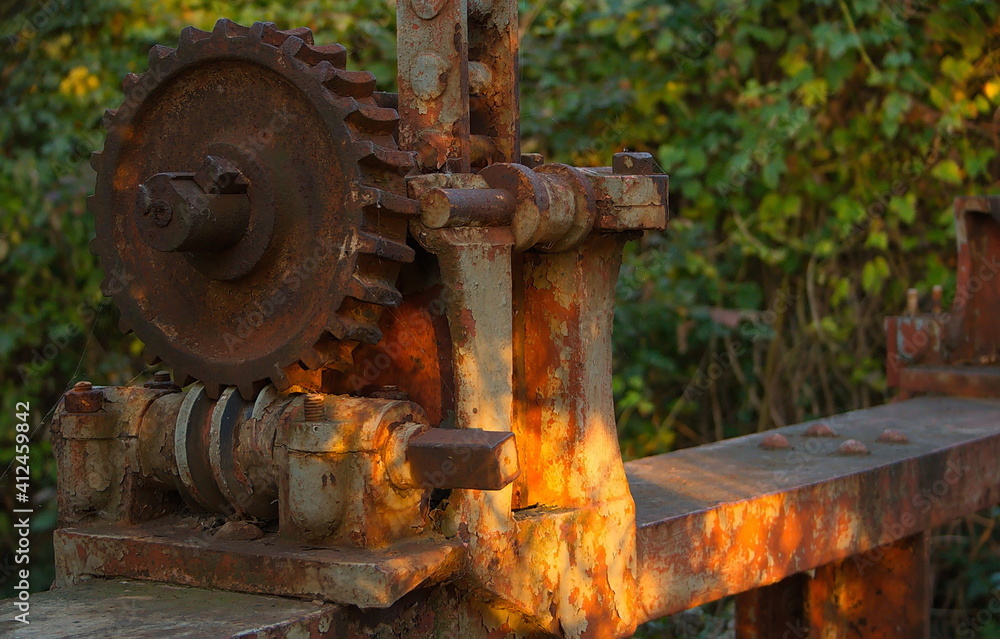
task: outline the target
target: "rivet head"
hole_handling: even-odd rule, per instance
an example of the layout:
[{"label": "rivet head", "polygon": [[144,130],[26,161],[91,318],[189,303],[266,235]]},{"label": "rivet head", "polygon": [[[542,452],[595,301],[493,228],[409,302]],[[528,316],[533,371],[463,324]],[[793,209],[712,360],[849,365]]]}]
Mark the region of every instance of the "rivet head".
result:
[{"label": "rivet head", "polygon": [[842,443],[838,449],[838,453],[842,455],[868,455],[870,452],[865,444],[855,439],[848,439]]},{"label": "rivet head", "polygon": [[423,20],[430,20],[437,16],[442,10],[449,0],[411,0],[410,3],[416,15]]},{"label": "rivet head", "polygon": [[410,72],[410,82],[415,95],[418,99],[426,101],[435,99],[443,93],[447,85],[447,76],[452,66],[440,56],[432,53],[425,53],[416,58]]},{"label": "rivet head", "polygon": [[908,438],[902,431],[894,429],[885,429],[877,439],[878,442],[900,444],[904,444],[909,442]]},{"label": "rivet head", "polygon": [[766,450],[775,450],[790,449],[791,446],[787,438],[783,435],[776,433],[772,433],[763,438],[760,443],[759,447]]},{"label": "rivet head", "polygon": [[804,437],[837,437],[837,434],[831,427],[824,423],[813,423],[803,434]]}]

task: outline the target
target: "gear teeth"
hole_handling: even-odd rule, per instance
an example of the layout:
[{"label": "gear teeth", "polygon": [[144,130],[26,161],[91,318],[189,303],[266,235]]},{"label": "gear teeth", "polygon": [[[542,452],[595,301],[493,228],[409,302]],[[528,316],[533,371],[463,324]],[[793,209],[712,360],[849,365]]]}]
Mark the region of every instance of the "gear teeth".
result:
[{"label": "gear teeth", "polygon": [[378,106],[358,103],[356,110],[347,115],[347,121],[361,131],[382,135],[391,135],[395,130],[399,121],[398,112],[394,109],[383,108]]},{"label": "gear teeth", "polygon": [[173,378],[175,383],[183,388],[197,381],[196,379],[184,370],[175,366],[173,369]]},{"label": "gear teeth", "polygon": [[326,358],[314,348],[311,348],[304,352],[300,358],[300,362],[309,370],[316,370],[322,367],[326,362]]},{"label": "gear teeth", "polygon": [[402,217],[416,217],[420,211],[418,201],[408,198],[380,189],[368,187],[360,191],[362,206],[367,210],[377,212],[387,212]]},{"label": "gear teeth", "polygon": [[181,32],[178,41],[178,48],[191,45],[211,37],[211,32],[198,29],[192,26],[187,26]]},{"label": "gear teeth", "polygon": [[125,94],[130,93],[134,87],[138,84],[142,77],[141,75],[134,73],[128,73],[123,78],[121,84],[122,89]]},{"label": "gear teeth", "polygon": [[406,175],[414,168],[414,158],[412,153],[404,151],[393,150],[369,141],[356,142],[359,153],[358,161],[363,165],[371,168],[388,170],[399,175]]},{"label": "gear teeth", "polygon": [[252,30],[256,30],[257,25],[261,25],[260,29],[261,33],[261,40],[267,44],[277,47],[281,47],[286,41],[292,38],[296,38],[300,40],[305,44],[313,45],[314,41],[312,31],[307,27],[302,27],[286,30],[279,30],[274,23],[255,23]]},{"label": "gear teeth", "polygon": [[362,342],[370,344],[376,344],[381,340],[382,334],[378,327],[368,324],[336,316],[333,316],[327,329],[336,339]]},{"label": "gear teeth", "polygon": [[261,390],[266,386],[266,381],[262,380],[251,381],[243,380],[236,384],[237,389],[241,397],[245,400],[252,401],[259,392]]},{"label": "gear teeth", "polygon": [[405,244],[385,238],[379,235],[362,231],[357,234],[358,241],[357,250],[365,254],[374,255],[381,258],[401,263],[411,263],[415,257],[415,253],[413,249]]},{"label": "gear teeth", "polygon": [[117,114],[118,110],[116,109],[106,109],[103,115],[102,120],[102,127],[109,131]]},{"label": "gear teeth", "polygon": [[[124,315],[119,315],[118,327],[121,333],[127,335],[132,333],[133,331],[132,327],[129,325]],[[102,293],[104,292],[106,284],[102,283]],[[110,295],[110,293],[105,293],[106,296]]]},{"label": "gear teeth", "polygon": [[224,388],[223,384],[203,382],[205,392],[207,397],[212,400],[218,400]]},{"label": "gear teeth", "polygon": [[270,377],[272,385],[280,392],[285,392],[291,387],[291,383],[286,372],[281,368],[275,368]]},{"label": "gear teeth", "polygon": [[220,18],[215,24],[213,28],[212,35],[214,37],[230,38],[247,36],[251,29],[241,25],[227,18]]},{"label": "gear teeth", "polygon": [[322,84],[331,91],[339,95],[357,98],[369,97],[373,92],[375,87],[375,77],[367,71],[349,71],[337,67],[325,61],[318,64],[315,68]]},{"label": "gear teeth", "polygon": [[163,45],[155,45],[149,50],[148,57],[148,63],[150,68],[156,68],[160,62],[175,51],[174,48]]},{"label": "gear teeth", "polygon": [[398,290],[394,287],[378,281],[367,278],[359,274],[355,274],[348,286],[348,295],[360,301],[377,304],[381,306],[394,308],[399,306],[402,301],[402,297]]},{"label": "gear teeth", "polygon": [[289,37],[279,46],[283,53],[294,58],[296,54],[305,44],[299,37]]},{"label": "gear teeth", "polygon": [[295,53],[295,57],[303,62],[312,66],[318,65],[324,61],[339,69],[346,69],[347,59],[347,52],[345,47],[339,44],[321,45],[313,45],[308,43]]},{"label": "gear teeth", "polygon": [[385,108],[390,108],[398,111],[398,93],[375,91],[372,95],[373,100],[377,106]]},{"label": "gear teeth", "polygon": [[162,362],[162,359],[157,355],[145,349],[143,353],[143,358],[145,362],[149,366],[154,366]]}]

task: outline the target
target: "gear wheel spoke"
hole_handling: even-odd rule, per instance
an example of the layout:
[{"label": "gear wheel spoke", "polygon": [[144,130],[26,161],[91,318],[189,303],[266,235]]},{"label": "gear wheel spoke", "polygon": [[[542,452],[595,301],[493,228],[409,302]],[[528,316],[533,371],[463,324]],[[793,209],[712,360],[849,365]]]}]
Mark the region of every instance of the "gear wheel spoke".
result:
[{"label": "gear wheel spoke", "polygon": [[413,169],[413,155],[399,151],[394,140],[399,114],[373,93],[376,79],[368,72],[346,70],[347,52],[340,44],[316,45],[309,28],[282,30],[267,22],[246,27],[222,18],[210,32],[188,27],[181,32],[176,48],[157,45],[149,51],[149,68],[144,74],[129,74],[121,81],[126,100],[103,117],[108,134],[104,149],[90,160],[99,177],[88,207],[96,219],[97,235],[91,246],[107,276],[101,288],[121,308],[121,330],[134,332],[146,347],[146,359],[172,366],[179,381],[201,380],[212,395],[231,385],[247,398],[269,382],[283,390],[302,377],[288,372],[328,368],[348,370],[356,343],[377,341],[380,309],[400,304],[395,282],[401,264],[413,260],[414,252],[406,243],[407,218],[417,214],[417,204],[405,196],[404,176]]}]

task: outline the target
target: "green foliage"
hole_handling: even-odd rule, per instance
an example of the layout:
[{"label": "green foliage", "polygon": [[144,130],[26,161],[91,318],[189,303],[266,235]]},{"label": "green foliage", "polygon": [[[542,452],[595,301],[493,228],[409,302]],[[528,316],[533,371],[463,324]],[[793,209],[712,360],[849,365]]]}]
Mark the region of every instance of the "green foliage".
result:
[{"label": "green foliage", "polygon": [[995,122],[1000,104],[1000,9],[994,1],[914,2],[704,0],[686,3],[561,0],[531,15],[522,49],[525,148],[576,163],[606,163],[613,152],[625,149],[651,151],[672,179],[673,229],[629,255],[621,284],[623,303],[617,314],[616,394],[627,451],[642,454],[881,402],[886,398],[882,319],[900,308],[906,287],[952,283],[955,248],[950,203],[956,195],[994,191],[1000,170]]}]

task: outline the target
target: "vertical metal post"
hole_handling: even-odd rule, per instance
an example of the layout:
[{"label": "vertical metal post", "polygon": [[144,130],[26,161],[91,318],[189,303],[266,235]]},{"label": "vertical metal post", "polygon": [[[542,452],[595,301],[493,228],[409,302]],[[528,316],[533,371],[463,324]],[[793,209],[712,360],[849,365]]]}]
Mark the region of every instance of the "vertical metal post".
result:
[{"label": "vertical metal post", "polygon": [[788,638],[833,639],[843,637],[857,637],[867,639],[925,639],[929,637],[931,595],[928,533],[922,533],[817,568],[813,576],[795,575],[775,584],[739,595],[737,599],[737,639],[781,639]]},{"label": "vertical metal post", "polygon": [[422,172],[432,172],[447,168],[453,172],[465,173],[470,171],[470,135],[468,45],[468,0],[399,0],[397,7],[399,114],[399,144],[402,150],[415,151]]}]

